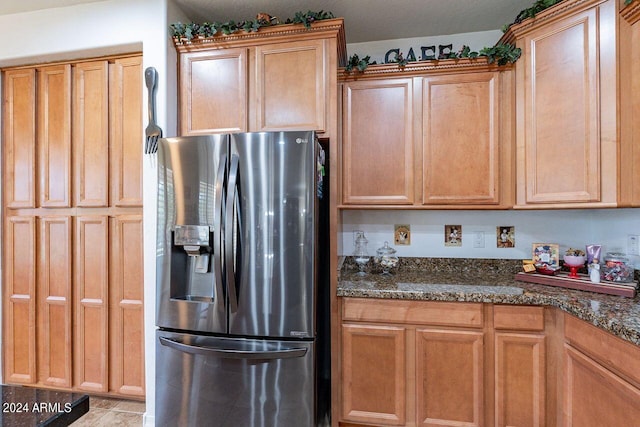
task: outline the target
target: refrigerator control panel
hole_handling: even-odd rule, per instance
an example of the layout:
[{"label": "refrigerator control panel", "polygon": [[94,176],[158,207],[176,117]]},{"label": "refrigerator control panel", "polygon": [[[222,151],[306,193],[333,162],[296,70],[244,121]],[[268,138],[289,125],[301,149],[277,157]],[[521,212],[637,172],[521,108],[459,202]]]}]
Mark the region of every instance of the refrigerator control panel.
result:
[{"label": "refrigerator control panel", "polygon": [[177,246],[209,246],[209,226],[183,225],[176,225],[174,231],[174,244]]}]

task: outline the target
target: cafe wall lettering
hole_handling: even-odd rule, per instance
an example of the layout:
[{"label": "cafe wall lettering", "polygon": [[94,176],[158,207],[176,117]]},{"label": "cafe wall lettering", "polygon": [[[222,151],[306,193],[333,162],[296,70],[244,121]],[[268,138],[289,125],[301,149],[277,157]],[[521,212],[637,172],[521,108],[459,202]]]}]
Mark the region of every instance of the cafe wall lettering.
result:
[{"label": "cafe wall lettering", "polygon": [[[410,48],[405,58],[409,62],[420,60],[421,61],[440,59],[447,59],[451,53],[454,53],[452,43],[447,45],[438,45],[436,50],[436,45],[426,46],[420,46],[419,59],[417,58],[413,47]],[[387,51],[384,58],[384,63],[392,63],[396,62],[395,57],[401,53],[399,48],[395,48]]]}]

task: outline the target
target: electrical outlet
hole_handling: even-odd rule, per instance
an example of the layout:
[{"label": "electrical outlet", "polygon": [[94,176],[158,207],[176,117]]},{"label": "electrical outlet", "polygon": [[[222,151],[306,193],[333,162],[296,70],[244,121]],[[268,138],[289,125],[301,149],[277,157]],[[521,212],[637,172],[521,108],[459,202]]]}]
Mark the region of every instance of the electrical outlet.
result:
[{"label": "electrical outlet", "polygon": [[485,236],[483,231],[474,231],[473,234],[473,248],[484,248],[485,246]]},{"label": "electrical outlet", "polygon": [[638,235],[628,235],[627,242],[627,254],[632,255],[636,255],[636,256],[640,255],[640,236]]}]

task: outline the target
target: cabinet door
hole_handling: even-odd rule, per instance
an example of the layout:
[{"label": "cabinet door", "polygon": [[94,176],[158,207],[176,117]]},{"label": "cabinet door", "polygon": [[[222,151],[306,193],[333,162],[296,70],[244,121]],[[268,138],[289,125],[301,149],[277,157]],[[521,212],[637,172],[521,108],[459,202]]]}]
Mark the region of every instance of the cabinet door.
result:
[{"label": "cabinet door", "polygon": [[72,221],[70,216],[40,217],[39,222],[38,307],[38,367],[39,382],[49,386],[68,388],[72,386],[72,281]]},{"label": "cabinet door", "polygon": [[5,242],[4,247],[5,254],[3,292],[3,350],[4,354],[3,365],[4,374],[2,379],[6,382],[32,384],[36,382],[36,233],[36,222],[34,217],[26,217],[12,216],[7,218],[4,233]]},{"label": "cabinet door", "polygon": [[499,102],[499,73],[488,72],[469,74],[432,77],[423,79],[423,111],[422,204],[499,204],[500,156]]},{"label": "cabinet door", "polygon": [[565,376],[564,387],[564,426],[589,427],[614,426],[637,426],[640,419],[640,390],[622,379],[593,360],[570,346],[565,344],[564,359]]},{"label": "cabinet door", "polygon": [[534,334],[495,332],[495,366],[496,426],[545,426],[545,336]]},{"label": "cabinet door", "polygon": [[110,342],[110,372],[111,382],[110,387],[114,392],[125,395],[144,396],[144,339],[143,316],[143,224],[142,215],[121,215],[112,219],[111,236],[111,252],[109,284],[110,300],[109,332]]},{"label": "cabinet door", "polygon": [[73,128],[74,172],[76,199],[76,205],[83,207],[108,207],[108,166],[109,162],[108,113],[108,64],[106,60],[76,64],[73,68],[73,101],[74,105]]},{"label": "cabinet door", "polygon": [[109,98],[110,118],[109,122],[110,130],[109,136],[111,152],[111,179],[109,183],[111,191],[111,206],[124,207],[142,207],[142,148],[143,144],[142,113],[142,57],[116,59],[110,66],[110,91]]},{"label": "cabinet door", "polygon": [[483,421],[483,369],[483,333],[479,331],[469,331],[418,329],[416,333],[416,385],[417,425],[428,426],[481,426]]},{"label": "cabinet door", "polygon": [[36,106],[36,81],[34,69],[5,71],[3,75],[3,96],[4,100],[3,121],[5,178],[4,185],[5,193],[4,198],[7,208],[30,208],[35,207],[36,128],[35,124]]},{"label": "cabinet door", "polygon": [[181,135],[193,135],[215,133],[221,133],[244,132],[248,131],[248,98],[247,49],[239,48],[214,51],[185,53],[180,56],[180,129]]},{"label": "cabinet door", "polygon": [[74,339],[75,357],[74,366],[75,370],[74,381],[77,389],[98,392],[108,392],[108,386],[108,295],[108,252],[109,248],[108,235],[108,217],[95,215],[97,216],[80,216],[76,218],[75,253],[75,322]]},{"label": "cabinet door", "polygon": [[40,207],[71,207],[71,66],[67,64],[53,66],[40,68],[36,71],[38,75],[38,101],[37,118],[38,124],[37,143],[39,151],[39,193]]},{"label": "cabinet door", "polygon": [[518,204],[596,202],[601,201],[601,171],[600,104],[598,17],[598,11],[594,8],[532,31],[522,39],[523,56],[516,64],[518,76],[518,109],[523,112],[518,114],[518,142],[517,157],[518,179]]},{"label": "cabinet door", "polygon": [[405,328],[379,325],[364,325],[342,324],[342,420],[349,421],[372,423],[376,425],[403,425],[405,421],[406,368],[405,363]]},{"label": "cabinet door", "polygon": [[368,81],[352,82],[344,84],[343,103],[343,204],[396,204],[405,205],[414,203],[414,141],[413,118],[413,83],[411,79],[393,79],[381,81]]},{"label": "cabinet door", "polygon": [[305,41],[262,45],[255,48],[255,98],[255,109],[255,124],[252,131],[311,130],[324,131],[327,112],[327,65],[325,61],[325,40],[309,40]]}]

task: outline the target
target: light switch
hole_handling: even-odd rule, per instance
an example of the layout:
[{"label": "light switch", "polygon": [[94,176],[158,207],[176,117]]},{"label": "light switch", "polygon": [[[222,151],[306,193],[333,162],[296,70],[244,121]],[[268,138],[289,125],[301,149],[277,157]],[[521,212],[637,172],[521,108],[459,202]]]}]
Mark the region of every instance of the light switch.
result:
[{"label": "light switch", "polygon": [[628,235],[627,244],[627,254],[632,255],[640,255],[640,236],[638,235]]},{"label": "light switch", "polygon": [[485,236],[483,231],[474,231],[473,234],[473,248],[484,248],[485,246]]}]

